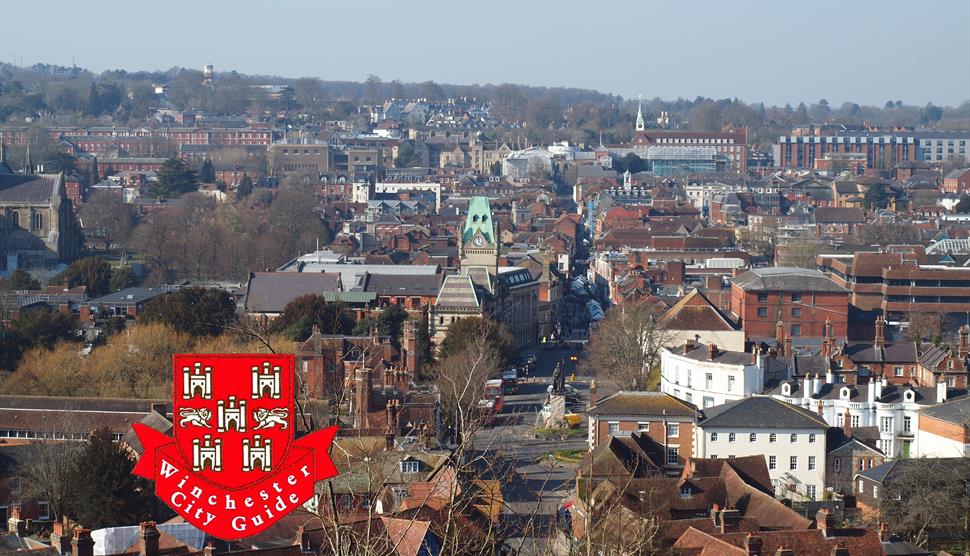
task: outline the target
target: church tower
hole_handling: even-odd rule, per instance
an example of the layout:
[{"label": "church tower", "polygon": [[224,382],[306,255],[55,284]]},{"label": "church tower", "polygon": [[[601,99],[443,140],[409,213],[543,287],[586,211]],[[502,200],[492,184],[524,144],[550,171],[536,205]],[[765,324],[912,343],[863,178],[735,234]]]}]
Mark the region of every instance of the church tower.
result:
[{"label": "church tower", "polygon": [[645,129],[645,121],[642,112],[642,99],[638,101],[638,109],[636,121],[635,128],[637,132],[643,132]]},{"label": "church tower", "polygon": [[460,236],[459,251],[462,269],[469,266],[483,266],[489,269],[493,274],[497,273],[499,250],[497,234],[497,226],[492,217],[488,197],[472,197],[469,203],[468,213]]}]

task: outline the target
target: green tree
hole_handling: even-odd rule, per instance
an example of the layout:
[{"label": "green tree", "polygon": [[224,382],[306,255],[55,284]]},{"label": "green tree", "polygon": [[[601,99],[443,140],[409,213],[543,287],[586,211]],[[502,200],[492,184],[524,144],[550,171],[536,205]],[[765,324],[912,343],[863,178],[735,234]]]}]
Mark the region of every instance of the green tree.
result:
[{"label": "green tree", "polygon": [[361,319],[354,328],[353,333],[359,335],[368,334],[372,326],[377,326],[379,335],[390,337],[392,343],[397,346],[403,329],[403,324],[408,318],[408,312],[399,305],[391,304],[386,307],[377,315],[369,318]]},{"label": "green tree", "polygon": [[201,167],[199,175],[199,178],[202,183],[214,183],[216,179],[214,168],[212,161],[208,158],[206,158]]},{"label": "green tree", "polygon": [[57,151],[49,154],[43,161],[44,172],[49,173],[62,173],[69,175],[74,172],[77,159],[73,154]]},{"label": "green tree", "polygon": [[143,479],[132,474],[135,462],[124,446],[114,441],[112,433],[106,429],[98,429],[93,432],[76,459],[72,475],[75,489],[69,504],[70,514],[86,527],[94,529],[115,526],[135,525],[152,516],[153,490],[150,484]]},{"label": "green tree", "polygon": [[273,330],[282,334],[296,341],[303,341],[311,334],[313,325],[317,325],[323,334],[347,334],[351,332],[354,326],[352,317],[350,317],[340,303],[328,303],[322,295],[306,294],[297,297],[288,303],[284,309],[283,314],[273,322]]},{"label": "green tree", "polygon": [[970,213],[970,195],[963,195],[955,207],[955,211],[958,213],[965,214]]},{"label": "green tree", "polygon": [[253,183],[252,179],[247,175],[249,174],[244,174],[236,190],[236,194],[237,198],[245,198],[249,196],[253,189]]},{"label": "green tree", "polygon": [[109,292],[109,286],[111,278],[111,269],[108,263],[99,257],[86,257],[73,262],[64,273],[63,277],[69,287],[86,286],[88,296],[93,297],[99,297]]},{"label": "green tree", "polygon": [[5,289],[14,290],[39,290],[41,287],[40,283],[25,269],[23,267],[19,267],[13,272],[5,283],[4,282]]},{"label": "green tree", "polygon": [[511,364],[516,352],[514,339],[506,327],[482,317],[467,317],[451,323],[439,349],[438,357],[441,361],[465,350],[471,342],[484,341],[486,345],[496,353],[501,363],[506,366]]},{"label": "green tree", "polygon": [[872,210],[886,208],[887,205],[891,196],[891,192],[884,184],[876,183],[869,187],[864,194],[863,202],[866,208]]},{"label": "green tree", "polygon": [[127,288],[137,286],[137,281],[134,272],[131,266],[126,265],[121,267],[112,269],[111,273],[111,277],[109,281],[109,288],[112,293]]},{"label": "green tree", "polygon": [[196,190],[197,186],[196,176],[187,161],[176,158],[169,158],[162,165],[158,172],[158,181],[152,186],[148,188],[151,195],[172,196],[178,196]]},{"label": "green tree", "polygon": [[223,290],[211,288],[187,287],[170,294],[159,296],[146,303],[143,318],[147,322],[158,322],[168,325],[177,331],[189,334],[195,337],[217,336],[223,333],[227,327],[236,322],[235,304],[231,296]]},{"label": "green tree", "polygon": [[614,169],[621,174],[626,171],[629,171],[634,174],[648,170],[647,162],[634,153],[630,152],[619,159],[614,161],[613,166]]},{"label": "green tree", "polygon": [[32,308],[22,309],[17,318],[11,322],[11,329],[21,352],[33,347],[43,347],[49,349],[62,340],[76,339],[75,331],[77,327],[76,316],[68,315],[45,306]]},{"label": "green tree", "polygon": [[99,93],[96,84],[92,81],[89,88],[86,104],[86,111],[88,115],[95,116],[99,116],[102,110]]}]

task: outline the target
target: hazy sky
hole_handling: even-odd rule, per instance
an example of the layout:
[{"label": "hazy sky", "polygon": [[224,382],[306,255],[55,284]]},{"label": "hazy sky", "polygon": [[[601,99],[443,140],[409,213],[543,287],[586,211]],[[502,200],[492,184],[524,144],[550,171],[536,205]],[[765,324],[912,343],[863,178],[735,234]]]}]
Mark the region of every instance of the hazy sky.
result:
[{"label": "hazy sky", "polygon": [[650,1],[386,1],[207,0],[152,2],[111,0],[85,3],[43,0],[0,0],[0,60],[7,62],[72,64],[99,72],[105,69],[148,70],[215,64],[215,70],[341,80],[362,80],[371,73],[385,80],[433,81],[461,84],[510,82],[533,85],[584,87],[632,97],[738,97],[749,102],[783,103],[827,99],[834,107],[846,100],[881,105],[890,99],[912,104],[954,105],[970,98],[970,0],[814,0],[810,2],[726,0]]}]

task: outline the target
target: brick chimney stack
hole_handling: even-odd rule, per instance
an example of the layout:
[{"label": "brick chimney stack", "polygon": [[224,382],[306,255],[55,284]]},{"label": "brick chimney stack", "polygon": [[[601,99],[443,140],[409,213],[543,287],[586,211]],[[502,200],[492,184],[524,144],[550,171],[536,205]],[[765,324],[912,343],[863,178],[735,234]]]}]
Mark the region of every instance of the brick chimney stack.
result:
[{"label": "brick chimney stack", "polygon": [[355,369],[354,410],[354,425],[358,430],[366,428],[367,414],[370,410],[371,380],[369,369]]},{"label": "brick chimney stack", "polygon": [[708,356],[709,360],[713,360],[716,356],[718,354],[718,350],[717,345],[713,343],[709,343],[708,346]]},{"label": "brick chimney stack", "polygon": [[93,556],[94,552],[94,542],[91,536],[91,530],[89,529],[79,528],[74,530],[74,534],[71,543],[72,550],[71,551],[72,556]]},{"label": "brick chimney stack", "polygon": [[721,534],[737,532],[740,524],[741,516],[739,510],[735,508],[725,508],[721,510],[720,529]]},{"label": "brick chimney stack", "polygon": [[792,337],[789,333],[785,337],[785,342],[784,355],[794,357],[794,353],[792,347]]},{"label": "brick chimney stack", "polygon": [[159,542],[160,534],[154,521],[148,521],[140,523],[139,541],[140,551],[140,555],[145,556],[159,556]]},{"label": "brick chimney stack", "polygon": [[885,322],[884,317],[880,316],[876,318],[875,327],[875,339],[874,343],[875,347],[880,349],[885,347]]},{"label": "brick chimney stack", "polygon": [[685,339],[683,347],[683,354],[686,354],[690,352],[694,347],[693,341],[692,340],[688,338],[689,339]]},{"label": "brick chimney stack", "polygon": [[72,537],[69,524],[66,517],[62,517],[61,520],[52,524],[52,532],[50,538],[51,546],[56,550],[58,554],[71,554],[71,539]]},{"label": "brick chimney stack", "polygon": [[794,550],[791,548],[786,546],[782,546],[777,549],[774,556],[795,556]]},{"label": "brick chimney stack", "polygon": [[850,413],[848,407],[847,407],[844,413],[843,420],[843,432],[847,438],[852,436],[850,423],[851,423],[850,417]]},{"label": "brick chimney stack", "polygon": [[784,323],[780,320],[776,322],[775,335],[776,347],[779,356],[785,356],[784,349]]}]

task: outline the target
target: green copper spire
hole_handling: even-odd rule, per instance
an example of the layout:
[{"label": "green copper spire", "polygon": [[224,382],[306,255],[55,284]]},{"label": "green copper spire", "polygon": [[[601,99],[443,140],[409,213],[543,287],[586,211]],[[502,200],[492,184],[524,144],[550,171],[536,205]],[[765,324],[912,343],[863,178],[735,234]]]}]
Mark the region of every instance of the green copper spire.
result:
[{"label": "green copper spire", "polygon": [[462,234],[462,240],[466,245],[470,244],[477,233],[480,232],[488,244],[495,244],[494,231],[494,224],[488,198],[483,196],[470,198],[469,208]]}]

